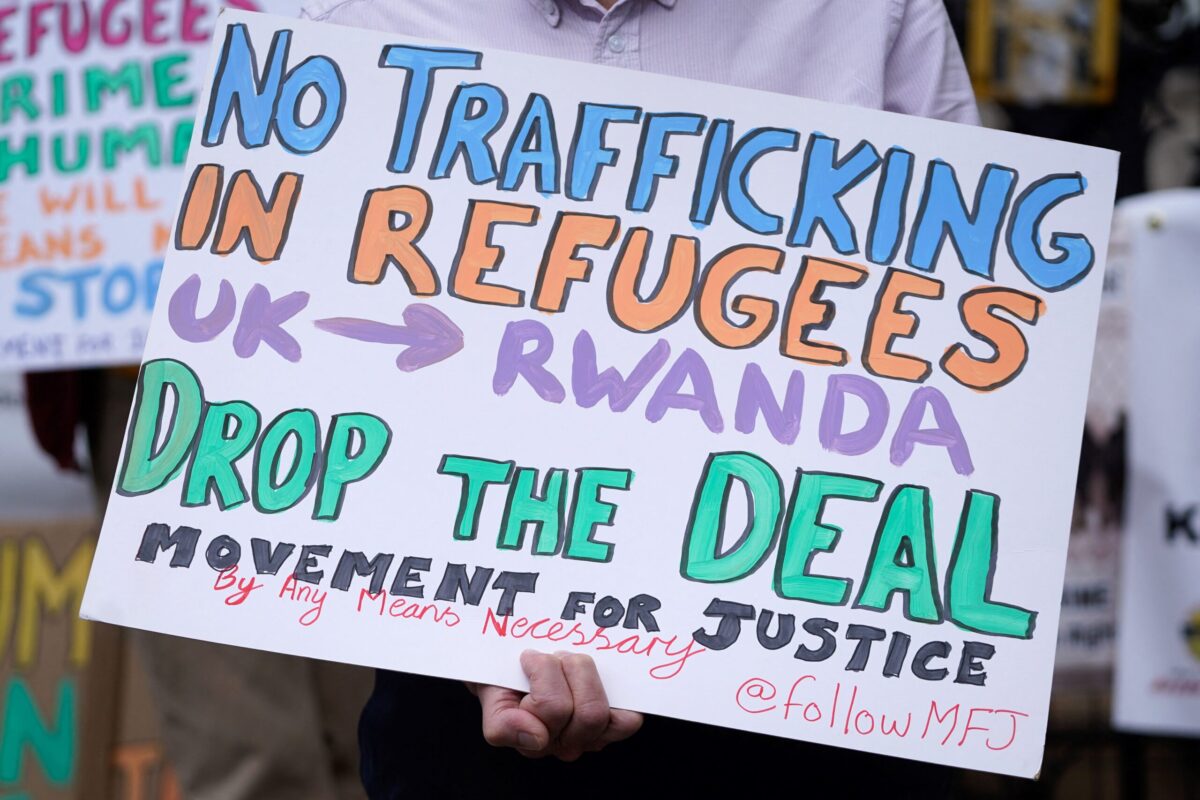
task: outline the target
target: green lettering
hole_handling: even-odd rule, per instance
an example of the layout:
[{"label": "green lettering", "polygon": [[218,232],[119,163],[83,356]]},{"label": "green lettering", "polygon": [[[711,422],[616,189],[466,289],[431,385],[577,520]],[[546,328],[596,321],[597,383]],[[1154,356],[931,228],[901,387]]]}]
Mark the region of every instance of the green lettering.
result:
[{"label": "green lettering", "polygon": [[194,119],[188,118],[178,122],[174,129],[171,161],[173,165],[185,164],[194,126]]},{"label": "green lettering", "polygon": [[[262,513],[277,513],[295,506],[311,488],[316,476],[314,470],[317,462],[319,438],[319,423],[314,412],[307,409],[293,409],[281,414],[272,421],[265,431],[255,456],[254,471],[254,505]],[[280,479],[280,470],[284,447],[289,440],[294,440],[288,472]]]},{"label": "green lettering", "polygon": [[128,61],[112,72],[101,66],[94,66],[85,68],[83,78],[87,112],[92,113],[98,111],[103,106],[102,94],[106,93],[115,95],[123,90],[127,92],[130,108],[138,108],[144,104],[144,87],[142,77],[141,65],[135,61]]},{"label": "green lettering", "polygon": [[461,540],[473,540],[477,534],[483,494],[488,484],[502,484],[507,482],[514,466],[514,462],[500,462],[464,456],[445,455],[437,470],[439,474],[459,476],[463,479],[459,505],[454,530],[454,538]]},{"label": "green lettering", "polygon": [[1036,624],[1037,613],[1016,606],[992,601],[991,594],[998,553],[998,514],[1000,498],[993,494],[972,490],[967,492],[946,581],[945,598],[948,618],[959,627],[981,633],[1025,639],[1031,638]]},{"label": "green lettering", "polygon": [[607,488],[627,491],[633,479],[633,471],[625,469],[585,468],[578,470],[564,557],[571,559],[604,562],[611,561],[614,548],[613,544],[593,539],[597,527],[612,525],[618,506],[600,499],[600,489]]},{"label": "green lettering", "polygon": [[32,97],[34,82],[33,76],[27,73],[21,73],[3,80],[0,84],[0,123],[7,124],[12,120],[15,111],[19,109],[30,122],[38,119],[40,112]]},{"label": "green lettering", "polygon": [[799,471],[785,526],[786,531],[777,562],[774,584],[775,592],[781,597],[831,605],[842,605],[847,602],[852,586],[851,579],[810,574],[808,570],[817,553],[832,551],[836,546],[843,528],[822,521],[826,502],[832,498],[874,502],[882,489],[882,482],[861,477],[829,473]]},{"label": "green lettering", "polygon": [[127,132],[112,128],[106,128],[101,135],[101,146],[103,165],[106,170],[116,168],[119,152],[131,153],[139,147],[144,148],[147,164],[153,168],[161,164],[161,143],[158,129],[154,123],[144,123]]},{"label": "green lettering", "polygon": [[[203,393],[197,376],[183,363],[170,359],[159,359],[144,364],[139,380],[138,392],[133,411],[133,426],[126,445],[123,468],[118,485],[118,493],[128,496],[142,495],[157,490],[177,476],[191,447],[203,411]],[[174,406],[167,428],[166,439],[160,448],[156,448],[156,442],[163,425],[164,401],[168,389],[174,394]]]},{"label": "green lettering", "polygon": [[185,484],[182,505],[190,507],[208,505],[211,492],[215,490],[219,509],[224,510],[238,507],[246,501],[247,495],[244,484],[233,464],[250,450],[258,434],[260,426],[260,414],[254,407],[240,400],[226,403],[209,405],[206,410]]},{"label": "green lettering", "polygon": [[53,137],[52,144],[53,162],[57,171],[66,174],[77,172],[84,169],[87,165],[91,141],[87,133],[76,133],[75,137],[76,141],[75,154],[76,158],[73,163],[68,163],[65,151],[65,143],[68,138],[69,134],[58,134]]},{"label": "green lettering", "polygon": [[[710,583],[727,582],[742,578],[756,571],[766,559],[778,535],[782,506],[783,489],[781,479],[770,464],[752,453],[730,452],[710,455],[697,491],[683,548],[682,576],[690,580]],[[734,480],[742,483],[747,491],[749,519],[741,537],[729,552],[721,552],[728,498]]]},{"label": "green lettering", "polygon": [[27,176],[36,177],[40,170],[40,152],[38,135],[31,134],[26,137],[18,150],[14,150],[12,146],[13,140],[6,137],[0,139],[0,183],[6,182],[13,167],[19,164],[24,166]]},{"label": "green lettering", "polygon": [[904,614],[910,619],[933,623],[941,622],[942,616],[936,583],[937,575],[931,516],[931,503],[928,488],[915,486],[898,486],[889,498],[874,542],[861,590],[854,606],[883,611],[889,609],[893,593],[899,591],[904,593]]},{"label": "green lettering", "polygon": [[564,525],[565,509],[564,492],[567,474],[565,469],[550,469],[544,481],[540,497],[536,493],[537,469],[519,468],[510,487],[503,525],[497,547],[504,549],[521,549],[525,525],[532,524],[537,534],[533,552],[538,555],[553,555],[559,553]]},{"label": "green lettering", "polygon": [[59,680],[57,712],[53,730],[44,723],[39,714],[35,700],[27,684],[22,678],[10,678],[5,697],[0,735],[0,784],[15,784],[23,778],[22,771],[23,758],[26,748],[32,751],[50,783],[60,787],[69,784],[74,774],[76,747],[76,696],[74,680],[66,678]]},{"label": "green lettering", "polygon": [[379,465],[390,447],[392,432],[382,419],[366,413],[349,413],[333,416],[326,452],[326,462],[317,497],[313,519],[336,520],[340,514],[347,485],[368,478]]},{"label": "green lettering", "polygon": [[66,114],[67,110],[67,88],[66,73],[61,70],[51,73],[52,93],[52,115],[56,118],[60,118]]},{"label": "green lettering", "polygon": [[178,53],[155,59],[151,66],[156,103],[159,108],[190,106],[195,99],[192,92],[177,94],[173,90],[188,79],[186,69],[176,71],[176,67],[185,67],[190,57],[184,53]]}]

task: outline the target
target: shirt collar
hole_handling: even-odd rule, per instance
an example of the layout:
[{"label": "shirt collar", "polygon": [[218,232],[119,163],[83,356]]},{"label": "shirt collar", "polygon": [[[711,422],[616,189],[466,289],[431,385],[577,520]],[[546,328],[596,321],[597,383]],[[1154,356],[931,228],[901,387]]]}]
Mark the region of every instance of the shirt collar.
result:
[{"label": "shirt collar", "polygon": [[[527,0],[539,12],[551,27],[557,27],[561,20],[560,0]],[[670,9],[676,6],[677,0],[654,0],[660,5],[665,8]]]}]

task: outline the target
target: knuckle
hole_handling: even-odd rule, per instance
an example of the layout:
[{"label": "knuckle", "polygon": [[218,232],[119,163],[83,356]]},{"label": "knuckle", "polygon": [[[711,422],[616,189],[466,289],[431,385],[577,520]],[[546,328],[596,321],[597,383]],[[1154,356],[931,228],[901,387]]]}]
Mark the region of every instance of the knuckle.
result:
[{"label": "knuckle", "polygon": [[571,716],[573,709],[571,700],[561,695],[556,694],[542,697],[533,697],[531,703],[533,713],[541,719],[565,719]]},{"label": "knuckle", "polygon": [[572,653],[563,657],[563,663],[568,666],[579,669],[587,669],[593,667],[594,663],[592,658],[586,654],[576,653]]},{"label": "knuckle", "polygon": [[534,651],[528,651],[521,656],[530,665],[534,667],[543,667],[553,662],[553,658],[551,655]]},{"label": "knuckle", "polygon": [[604,704],[596,702],[581,704],[575,708],[574,717],[580,728],[592,735],[597,735],[603,732],[609,723],[609,708]]}]

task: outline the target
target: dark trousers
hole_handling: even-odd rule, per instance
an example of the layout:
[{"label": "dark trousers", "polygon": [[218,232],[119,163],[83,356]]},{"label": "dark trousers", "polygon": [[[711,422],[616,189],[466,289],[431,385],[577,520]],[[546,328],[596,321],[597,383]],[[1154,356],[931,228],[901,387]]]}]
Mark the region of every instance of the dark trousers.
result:
[{"label": "dark trousers", "polygon": [[530,760],[513,751],[490,747],[482,738],[479,703],[460,683],[378,670],[374,690],[361,718],[359,730],[364,785],[372,800],[400,798],[552,798],[626,800],[646,796],[677,800],[687,797],[742,797],[767,786],[795,797],[885,797],[889,799],[948,797],[953,769],[656,717],[647,717],[644,728],[631,738],[569,764],[552,759]]}]

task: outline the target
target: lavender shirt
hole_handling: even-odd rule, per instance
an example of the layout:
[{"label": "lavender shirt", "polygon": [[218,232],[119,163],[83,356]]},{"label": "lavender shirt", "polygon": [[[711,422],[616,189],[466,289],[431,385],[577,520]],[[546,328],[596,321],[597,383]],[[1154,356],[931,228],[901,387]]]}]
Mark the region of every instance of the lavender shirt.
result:
[{"label": "lavender shirt", "polygon": [[302,5],[302,17],[472,46],[490,47],[679,76],[835,102],[973,124],[979,121],[971,86],[941,0],[620,0],[608,13],[594,0],[307,0]]}]

